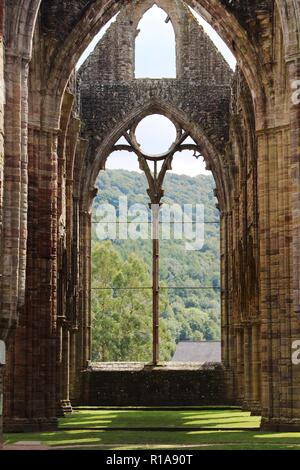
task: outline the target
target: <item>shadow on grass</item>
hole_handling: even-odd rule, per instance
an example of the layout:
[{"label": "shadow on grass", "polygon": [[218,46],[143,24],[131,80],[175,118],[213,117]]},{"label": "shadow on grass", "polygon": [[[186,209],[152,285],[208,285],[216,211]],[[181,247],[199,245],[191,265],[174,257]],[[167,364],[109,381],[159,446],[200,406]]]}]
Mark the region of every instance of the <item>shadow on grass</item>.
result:
[{"label": "shadow on grass", "polygon": [[[55,432],[16,434],[5,435],[5,440],[9,445],[19,441],[39,441],[56,449],[68,446],[73,448],[88,449],[140,449],[187,448],[210,450],[242,450],[295,449],[300,450],[300,433],[268,433],[255,430],[231,430],[227,428],[259,426],[260,418],[250,417],[249,413],[230,410],[222,412],[217,410],[188,413],[184,411],[159,411],[151,410],[147,411],[127,410],[114,411],[104,410],[87,411],[83,410],[60,420],[60,429]],[[188,427],[189,430],[180,431],[164,429],[157,431],[152,428],[157,427],[169,427]],[[144,431],[131,430],[130,427],[145,427]],[[206,428],[202,430],[194,430],[195,426]],[[72,428],[72,426],[81,429],[64,429],[64,427]],[[118,427],[129,428],[123,431],[119,430]],[[100,430],[92,429],[95,427],[105,427]],[[105,428],[115,428],[106,432]],[[222,426],[227,426],[225,430],[221,430]],[[217,426],[220,430],[212,429]]]},{"label": "shadow on grass", "polygon": [[214,428],[252,428],[257,429],[260,425],[260,417],[251,417],[249,412],[233,411],[221,412],[216,410],[208,411],[191,412],[181,411],[163,411],[149,410],[145,411],[131,410],[122,410],[113,412],[106,410],[98,410],[96,411],[79,411],[60,420],[60,429],[69,429],[74,428],[78,429],[107,428],[175,428],[197,428],[201,427],[205,428],[209,427]]}]

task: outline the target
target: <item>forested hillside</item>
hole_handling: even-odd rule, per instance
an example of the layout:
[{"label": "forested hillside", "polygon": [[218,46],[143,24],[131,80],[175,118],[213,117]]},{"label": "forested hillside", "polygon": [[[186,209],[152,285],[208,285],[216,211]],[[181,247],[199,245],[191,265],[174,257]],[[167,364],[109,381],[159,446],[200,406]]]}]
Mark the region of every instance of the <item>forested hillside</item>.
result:
[{"label": "forested hillside", "polygon": [[[97,209],[101,204],[108,203],[114,205],[119,216],[119,196],[126,196],[128,200],[128,207],[138,203],[148,207],[147,183],[143,174],[121,170],[109,170],[101,173],[97,181],[99,193],[94,202],[93,213],[92,272],[93,287],[92,296],[93,330],[93,359],[99,361],[147,361],[151,359],[151,261],[151,240],[129,240],[99,241],[96,236],[96,229],[99,216]],[[214,182],[211,176],[200,175],[194,178],[182,175],[168,174],[165,183],[165,196],[163,200],[164,204],[204,204],[205,235],[204,243],[200,251],[187,251],[185,240],[161,240],[160,262],[161,292],[161,360],[169,360],[175,349],[176,342],[184,340],[205,340],[220,339],[220,290],[219,213],[215,207]]]}]

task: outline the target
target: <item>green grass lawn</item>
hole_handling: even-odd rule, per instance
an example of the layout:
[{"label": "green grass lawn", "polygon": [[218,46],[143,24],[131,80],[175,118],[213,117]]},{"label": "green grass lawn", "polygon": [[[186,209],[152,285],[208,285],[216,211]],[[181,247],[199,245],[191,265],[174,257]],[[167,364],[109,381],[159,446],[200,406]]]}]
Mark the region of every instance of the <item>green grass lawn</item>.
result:
[{"label": "green grass lawn", "polygon": [[180,409],[171,411],[158,410],[120,409],[80,409],[65,418],[59,419],[59,431],[27,434],[11,434],[5,435],[6,442],[11,444],[20,441],[39,441],[54,448],[65,448],[95,450],[100,449],[119,450],[124,449],[166,449],[237,450],[300,450],[300,433],[263,433],[259,431],[260,419],[238,409],[223,410],[219,409],[203,410]]},{"label": "green grass lawn", "polygon": [[203,410],[198,411],[192,410],[165,411],[159,410],[140,410],[136,409],[114,410],[105,410],[82,410],[71,415],[60,421],[60,429],[67,428],[79,428],[83,429],[102,428],[181,428],[197,428],[201,427],[216,428],[258,428],[260,424],[260,418],[252,417],[247,413],[237,410],[231,410],[227,411],[221,410]]}]

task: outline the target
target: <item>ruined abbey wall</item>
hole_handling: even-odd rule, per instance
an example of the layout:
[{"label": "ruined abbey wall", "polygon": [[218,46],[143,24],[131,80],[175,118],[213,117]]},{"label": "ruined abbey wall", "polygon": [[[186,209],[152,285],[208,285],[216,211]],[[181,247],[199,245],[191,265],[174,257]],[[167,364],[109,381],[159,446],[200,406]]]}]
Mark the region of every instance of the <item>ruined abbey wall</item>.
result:
[{"label": "ruined abbey wall", "polygon": [[[87,126],[81,116],[73,73],[77,60],[102,26],[123,7],[134,8],[134,22],[119,33],[122,47],[114,50],[114,57],[123,57],[126,51],[133,61],[133,42],[136,26],[150,0],[121,1],[85,0],[3,0],[0,4],[1,21],[0,88],[5,85],[5,106],[0,102],[0,337],[8,347],[5,381],[4,405],[7,429],[45,429],[54,427],[59,410],[70,405],[70,399],[79,400],[81,391],[81,370],[86,368],[90,355],[90,258],[90,204],[95,194],[92,177],[101,167],[101,161],[87,163],[86,156],[95,157]],[[300,338],[300,212],[299,208],[300,194],[300,109],[296,86],[300,76],[300,10],[298,2],[290,0],[187,0],[188,4],[201,14],[220,34],[235,55],[239,66],[231,88],[231,101],[227,98],[229,118],[224,145],[220,145],[221,129],[213,130],[220,117],[216,112],[212,121],[203,118],[198,136],[208,162],[214,174],[221,215],[222,255],[222,335],[223,363],[228,372],[227,385],[234,399],[248,409],[262,413],[264,429],[300,429],[300,369],[291,359],[293,343]],[[179,108],[179,90],[185,93],[181,110],[194,105],[186,100],[187,92],[199,78],[199,66],[211,46],[192,29],[197,28],[191,19],[184,28],[179,2],[160,1],[168,11],[178,37],[177,50],[178,89],[175,94],[171,81],[155,86],[156,100],[169,99],[166,114]],[[142,99],[142,91],[151,85],[141,82],[141,90],[133,83],[132,70],[126,63],[114,70],[114,61],[102,51],[92,59],[99,64],[99,77],[107,91],[101,89],[100,98],[107,100],[109,89],[120,92],[115,102],[133,109],[135,99]],[[201,69],[217,88],[227,82],[227,73],[216,55],[214,60]],[[82,88],[82,111],[89,109],[87,89]],[[197,98],[199,106],[215,106],[218,101]],[[100,145],[108,129],[106,120],[99,129]],[[196,122],[203,117],[196,106],[192,109]],[[183,36],[189,38],[189,52],[184,47]],[[109,135],[108,144],[117,136],[116,132]],[[117,27],[116,23],[110,34],[115,38]],[[84,181],[88,181],[86,192],[82,191]],[[122,116],[116,112],[116,125]],[[103,113],[103,103],[98,110]]]}]

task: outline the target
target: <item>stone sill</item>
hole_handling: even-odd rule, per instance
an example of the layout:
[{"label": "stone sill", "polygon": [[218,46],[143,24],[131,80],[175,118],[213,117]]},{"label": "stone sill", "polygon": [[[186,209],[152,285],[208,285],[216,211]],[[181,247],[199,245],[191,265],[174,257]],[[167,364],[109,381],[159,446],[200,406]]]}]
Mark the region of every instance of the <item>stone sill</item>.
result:
[{"label": "stone sill", "polygon": [[150,363],[134,362],[109,362],[107,363],[90,363],[87,368],[88,371],[147,371],[151,370],[156,371],[188,371],[186,370],[197,371],[218,370],[223,369],[222,363],[191,363],[171,362],[167,362],[154,366]]}]

